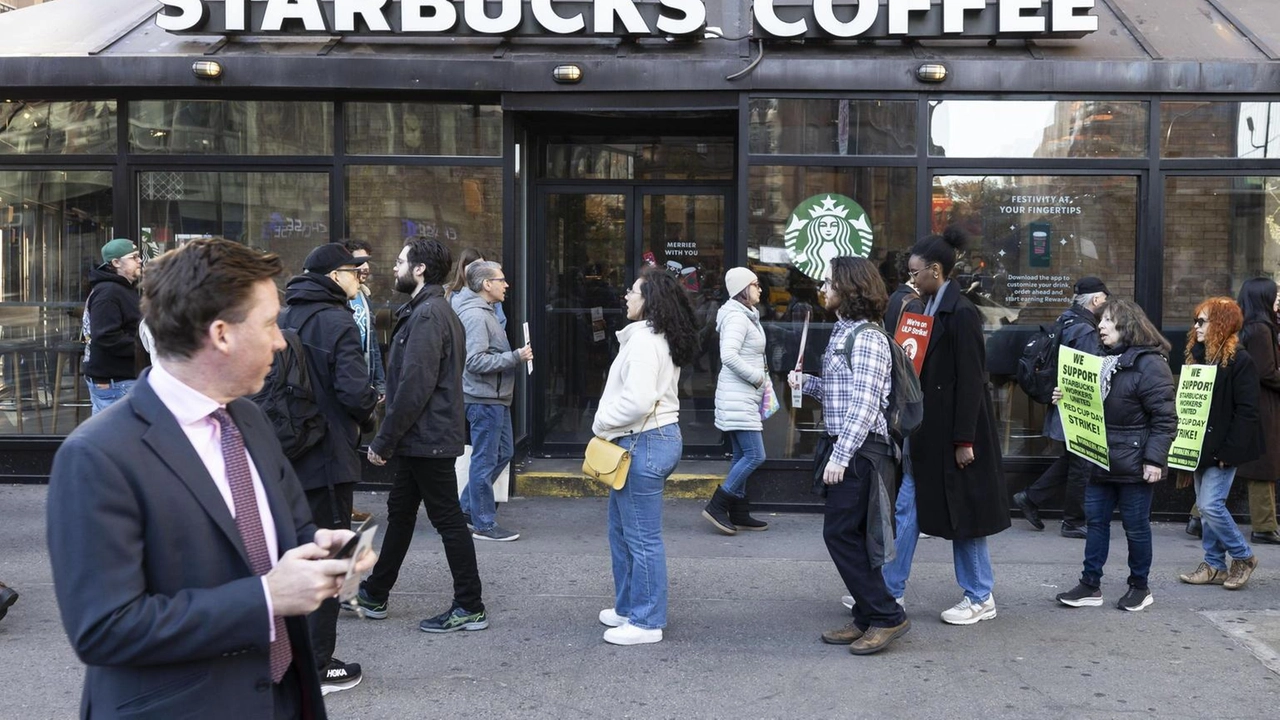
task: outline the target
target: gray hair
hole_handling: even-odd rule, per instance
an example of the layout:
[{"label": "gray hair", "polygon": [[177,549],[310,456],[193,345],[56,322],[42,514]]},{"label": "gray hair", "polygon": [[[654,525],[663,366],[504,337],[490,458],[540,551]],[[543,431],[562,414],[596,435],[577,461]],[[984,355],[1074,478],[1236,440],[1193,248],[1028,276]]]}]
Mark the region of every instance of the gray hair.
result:
[{"label": "gray hair", "polygon": [[476,260],[469,264],[465,269],[465,274],[467,286],[474,292],[481,292],[485,280],[496,277],[502,266],[497,262],[481,260]]},{"label": "gray hair", "polygon": [[1088,308],[1094,299],[1099,297],[1105,300],[1108,294],[1100,291],[1098,292],[1078,294],[1074,296],[1073,303],[1081,307]]}]

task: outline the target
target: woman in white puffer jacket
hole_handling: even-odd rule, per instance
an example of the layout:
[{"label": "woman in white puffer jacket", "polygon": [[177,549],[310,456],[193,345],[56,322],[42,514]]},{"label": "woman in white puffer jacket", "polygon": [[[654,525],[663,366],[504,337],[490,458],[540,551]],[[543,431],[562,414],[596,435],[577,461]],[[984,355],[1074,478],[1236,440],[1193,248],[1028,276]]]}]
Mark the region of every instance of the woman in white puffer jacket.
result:
[{"label": "woman in white puffer jacket", "polygon": [[715,426],[728,434],[732,444],[732,462],[728,474],[703,511],[703,516],[721,532],[732,535],[739,530],[766,530],[768,524],[750,517],[746,489],[748,478],[765,460],[760,409],[765,388],[770,382],[765,357],[766,339],[756,306],[760,300],[761,288],[756,275],[747,268],[734,267],[725,274],[725,286],[730,297],[717,314],[721,365],[715,396]]}]

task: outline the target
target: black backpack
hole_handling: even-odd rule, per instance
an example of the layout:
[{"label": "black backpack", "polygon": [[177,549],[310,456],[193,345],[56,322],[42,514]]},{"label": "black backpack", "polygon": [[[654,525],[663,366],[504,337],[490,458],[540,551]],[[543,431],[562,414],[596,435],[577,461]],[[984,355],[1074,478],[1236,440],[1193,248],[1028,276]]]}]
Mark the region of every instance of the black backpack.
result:
[{"label": "black backpack", "polygon": [[923,393],[912,362],[903,349],[877,322],[866,322],[856,327],[846,338],[841,353],[851,370],[851,354],[855,338],[864,330],[873,329],[888,340],[892,362],[891,385],[888,408],[884,412],[891,435],[899,441],[909,435],[921,425],[923,417]]},{"label": "black backpack", "polygon": [[297,330],[283,327],[281,331],[286,343],[286,347],[276,353],[262,390],[250,397],[265,413],[273,428],[285,454],[291,460],[296,460],[319,443],[326,435],[327,423],[317,403],[303,344]]},{"label": "black backpack", "polygon": [[1057,384],[1057,371],[1059,348],[1064,330],[1074,324],[1078,318],[1068,316],[1060,319],[1050,326],[1040,326],[1040,330],[1025,344],[1016,368],[1016,379],[1019,386],[1029,398],[1042,404],[1049,404],[1052,399],[1052,393]]}]

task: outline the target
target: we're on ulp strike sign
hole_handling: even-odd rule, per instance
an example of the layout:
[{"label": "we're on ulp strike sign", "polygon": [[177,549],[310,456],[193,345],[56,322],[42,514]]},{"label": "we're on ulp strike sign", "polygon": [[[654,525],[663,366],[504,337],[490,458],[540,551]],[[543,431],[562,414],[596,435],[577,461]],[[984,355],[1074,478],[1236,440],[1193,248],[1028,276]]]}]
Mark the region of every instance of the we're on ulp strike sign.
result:
[{"label": "we're on ulp strike sign", "polygon": [[[700,39],[707,28],[722,21],[709,17],[704,0],[160,0],[164,7],[156,17],[157,26],[172,33],[237,35],[319,34],[353,36],[369,36],[394,34],[437,35],[660,37],[674,36]],[[752,3],[753,37],[761,39],[823,38],[828,39],[914,39],[979,37],[1044,38],[1078,38],[1098,30],[1098,18],[1091,13],[1097,0],[800,0],[756,0]]]}]

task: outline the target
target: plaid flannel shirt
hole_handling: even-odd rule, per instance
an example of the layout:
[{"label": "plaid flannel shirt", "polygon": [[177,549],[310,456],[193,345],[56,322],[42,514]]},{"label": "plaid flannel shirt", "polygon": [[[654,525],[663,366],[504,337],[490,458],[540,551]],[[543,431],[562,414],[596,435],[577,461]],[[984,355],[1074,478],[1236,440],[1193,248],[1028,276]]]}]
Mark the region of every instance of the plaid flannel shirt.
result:
[{"label": "plaid flannel shirt", "polygon": [[841,320],[837,322],[823,357],[823,377],[806,377],[803,391],[823,403],[824,419],[828,433],[838,436],[830,459],[845,467],[849,467],[853,456],[871,432],[888,438],[888,430],[884,412],[888,405],[891,383],[892,360],[887,339],[875,331],[865,331],[856,339],[847,365],[842,354],[845,339],[857,326],[867,321]]}]

